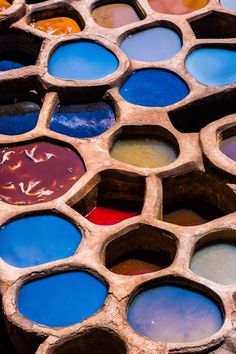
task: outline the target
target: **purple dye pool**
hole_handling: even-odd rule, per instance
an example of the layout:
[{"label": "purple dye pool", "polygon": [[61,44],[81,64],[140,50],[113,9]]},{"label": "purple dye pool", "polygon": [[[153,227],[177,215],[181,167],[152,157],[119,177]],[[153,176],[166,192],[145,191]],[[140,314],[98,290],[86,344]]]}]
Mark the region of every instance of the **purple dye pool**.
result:
[{"label": "purple dye pool", "polygon": [[226,156],[235,161],[236,161],[236,135],[233,135],[233,136],[223,139],[220,145],[220,149]]},{"label": "purple dye pool", "polygon": [[56,110],[53,115],[50,126],[50,129],[56,132],[73,137],[80,138],[89,138],[97,136],[105,132],[115,124],[115,114],[112,108],[105,102],[102,101],[98,102],[81,104],[65,105],[58,106]]},{"label": "purple dye pool", "polygon": [[128,320],[133,329],[142,335],[154,340],[164,342],[175,343],[194,342],[209,337],[218,331],[223,326],[223,317],[220,308],[209,298],[196,291],[190,290],[183,287],[171,285],[165,285],[149,289],[138,294],[133,300],[128,311]]}]

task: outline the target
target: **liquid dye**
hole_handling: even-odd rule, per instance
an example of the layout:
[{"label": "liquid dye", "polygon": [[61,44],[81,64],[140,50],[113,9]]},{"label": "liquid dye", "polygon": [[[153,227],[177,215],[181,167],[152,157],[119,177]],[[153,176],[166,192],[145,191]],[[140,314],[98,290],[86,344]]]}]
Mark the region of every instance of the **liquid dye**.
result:
[{"label": "liquid dye", "polygon": [[197,274],[214,282],[225,285],[236,283],[236,244],[223,242],[213,244],[209,245],[197,251],[193,256],[190,267],[193,272]]},{"label": "liquid dye", "polygon": [[0,71],[5,71],[22,68],[26,66],[33,65],[35,64],[36,60],[35,56],[27,53],[16,50],[8,52],[4,52],[0,54]]},{"label": "liquid dye", "polygon": [[126,54],[129,58],[134,59],[140,61],[148,62],[152,62],[166,60],[178,53],[182,46],[181,40],[178,34],[174,31],[168,28],[162,27],[157,27],[138,32],[130,35],[121,43],[120,47]]},{"label": "liquid dye", "polygon": [[18,298],[18,307],[21,314],[30,320],[39,324],[54,327],[63,327],[72,325],[83,320],[97,312],[104,304],[107,294],[107,289],[103,283],[88,273],[81,271],[74,271],[52,275],[47,277],[38,279],[27,283],[21,288]]},{"label": "liquid dye", "polygon": [[131,276],[140,275],[160,270],[161,268],[154,264],[137,259],[127,259],[117,264],[110,268],[111,271],[117,274]]},{"label": "liquid dye", "polygon": [[236,10],[236,0],[221,0],[220,3],[221,1],[221,5],[227,9],[234,10]]},{"label": "liquid dye", "polygon": [[13,221],[4,226],[0,230],[0,257],[6,262],[13,266],[22,268],[35,266],[72,256],[75,252],[81,240],[81,233],[73,224],[61,217],[53,215],[37,215],[35,216],[25,217]]},{"label": "liquid dye", "polygon": [[138,215],[138,213],[134,211],[130,211],[124,210],[105,207],[97,206],[90,213],[86,215],[86,218],[91,222],[98,225],[106,225],[106,226],[115,224],[127,219]]},{"label": "liquid dye", "polygon": [[84,174],[85,170],[83,162],[75,152],[68,148],[57,145],[47,142],[36,142],[23,145],[4,147],[0,149],[0,200],[10,204],[25,205],[33,204],[52,200],[59,197],[69,190],[76,181]]},{"label": "liquid dye", "polygon": [[0,0],[0,12],[1,12],[9,8],[11,5],[8,1],[4,0]]},{"label": "liquid dye", "polygon": [[78,138],[89,138],[97,136],[103,133],[115,124],[115,114],[112,108],[105,102],[101,102],[89,103],[85,104],[65,105],[59,106],[54,113],[51,121],[50,128],[52,130],[59,133]]},{"label": "liquid dye", "polygon": [[36,126],[38,120],[39,112],[40,114],[40,109],[39,105],[33,102],[28,102],[20,102],[9,104],[4,105],[0,105],[0,134],[11,135],[17,135],[22,134],[31,130]]},{"label": "liquid dye", "polygon": [[133,329],[142,335],[157,341],[173,343],[195,342],[208,337],[217,332],[223,324],[222,314],[219,307],[209,298],[197,292],[179,286],[163,285],[142,292],[136,296],[130,306],[128,313],[128,320]]},{"label": "liquid dye", "polygon": [[115,72],[119,66],[119,62],[116,56],[110,51],[103,46],[94,42],[88,41],[80,41],[78,42],[68,43],[60,46],[53,52],[49,60],[48,70],[50,74],[56,77],[67,80],[96,80],[107,76]]},{"label": "liquid dye", "polygon": [[156,168],[171,164],[173,162],[176,160],[177,156],[176,150],[167,141],[157,138],[141,138],[125,139],[121,139],[116,142],[112,148],[111,153],[112,158],[128,164],[143,168]]},{"label": "liquid dye", "polygon": [[135,22],[139,21],[140,19],[134,8],[128,4],[124,3],[114,3],[112,4],[108,4],[95,8],[92,13],[92,16],[95,22],[99,25],[106,28],[116,28]]},{"label": "liquid dye", "polygon": [[71,18],[65,17],[57,17],[55,18],[49,18],[44,20],[36,21],[32,22],[30,25],[34,28],[52,35],[64,35],[76,33],[79,33],[81,30],[80,26],[78,25],[76,21]]},{"label": "liquid dye", "polygon": [[178,15],[190,13],[194,11],[198,10],[204,7],[208,4],[209,0],[148,0],[149,3],[153,10],[158,11],[156,12],[162,13]]},{"label": "liquid dye", "polygon": [[[205,85],[210,86],[220,86],[232,84],[236,82],[236,51],[227,49],[219,48],[201,48],[193,51],[187,58],[186,63],[186,67],[189,72],[196,80]],[[206,65],[207,62],[210,65]]]},{"label": "liquid dye", "polygon": [[225,155],[231,159],[231,160],[236,161],[236,136],[233,136],[223,139],[220,145],[220,149]]},{"label": "liquid dye", "polygon": [[134,104],[142,106],[151,107],[164,107],[175,103],[180,101],[186,97],[189,93],[188,87],[184,81],[178,76],[170,71],[159,69],[144,69],[132,73],[120,88],[120,93],[123,98],[127,101]]}]

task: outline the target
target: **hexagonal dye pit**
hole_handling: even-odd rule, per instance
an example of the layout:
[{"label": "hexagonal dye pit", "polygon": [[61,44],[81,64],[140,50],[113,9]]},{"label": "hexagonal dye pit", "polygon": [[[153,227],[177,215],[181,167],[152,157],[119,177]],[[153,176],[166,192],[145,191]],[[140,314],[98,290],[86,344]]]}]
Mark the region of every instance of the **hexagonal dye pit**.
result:
[{"label": "hexagonal dye pit", "polygon": [[195,342],[208,337],[217,332],[223,326],[223,318],[221,310],[213,300],[197,291],[177,285],[171,285],[160,285],[141,292],[133,299],[128,311],[128,320],[133,329],[142,335],[154,340],[163,342],[176,343]]},{"label": "hexagonal dye pit", "polygon": [[52,35],[61,35],[78,33],[82,30],[81,29],[79,25],[76,21],[71,18],[67,17],[52,17],[54,18],[49,18],[41,20],[34,21],[29,24],[34,28]]},{"label": "hexagonal dye pit", "polygon": [[79,41],[75,42],[64,44],[55,49],[49,60],[48,68],[48,72],[52,75],[59,78],[67,80],[96,80],[107,76],[115,72],[119,66],[119,62],[116,56],[109,50],[97,43],[90,41]]},{"label": "hexagonal dye pit", "polygon": [[73,150],[48,142],[39,141],[39,142],[30,143],[23,145],[4,147],[0,148],[0,178],[1,182],[0,189],[0,200],[10,204],[15,204],[22,205],[33,204],[52,200],[59,197],[69,190],[72,186],[85,172],[85,168],[82,159]]},{"label": "hexagonal dye pit", "polygon": [[106,28],[115,28],[119,27],[135,22],[140,21],[141,18],[134,8],[130,5],[124,2],[124,3],[120,2],[122,3],[117,3],[107,4],[100,6],[96,7],[92,12],[92,16],[95,22],[99,25]]},{"label": "hexagonal dye pit", "polygon": [[236,10],[236,1],[234,0],[220,0],[221,5],[227,9],[234,10]]},{"label": "hexagonal dye pit", "polygon": [[236,136],[234,135],[232,136],[231,136],[224,138],[223,139],[220,144],[220,149],[225,155],[231,159],[231,160],[236,161]]},{"label": "hexagonal dye pit", "polygon": [[110,105],[104,101],[88,103],[81,104],[65,105],[59,105],[53,115],[50,125],[50,129],[56,132],[77,138],[89,138],[97,136],[105,132],[115,124],[115,113]]},{"label": "hexagonal dye pit", "polygon": [[128,164],[143,168],[156,168],[168,165],[175,161],[178,155],[173,145],[166,140],[162,138],[146,137],[136,137],[132,138],[121,138],[115,142],[111,150],[111,154],[112,158]]},{"label": "hexagonal dye pit", "polygon": [[104,304],[107,294],[107,288],[103,283],[93,276],[86,272],[80,271],[71,271],[68,272],[56,274],[28,282],[21,288],[18,297],[18,307],[21,314],[30,320],[39,324],[54,327],[62,327],[69,326],[84,320],[98,311]]},{"label": "hexagonal dye pit", "polygon": [[120,89],[120,93],[123,98],[127,101],[134,104],[142,106],[151,107],[164,107],[175,103],[180,101],[186,97],[189,93],[189,89],[185,82],[177,75],[170,71],[162,69],[144,69],[142,70],[134,71],[123,84]]},{"label": "hexagonal dye pit", "polygon": [[[189,72],[196,80],[205,85],[210,86],[220,86],[232,84],[236,82],[236,51],[228,49],[222,48],[204,47],[206,48],[200,48],[193,51],[191,53],[186,60],[186,67]],[[211,65],[206,65],[206,62],[211,63]]]},{"label": "hexagonal dye pit", "polygon": [[0,104],[0,134],[11,135],[17,135],[22,134],[31,130],[36,126],[38,119],[40,111],[40,107],[37,103],[28,101],[22,101],[14,99],[12,103]]},{"label": "hexagonal dye pit", "polygon": [[207,5],[209,0],[148,0],[149,3],[153,10],[158,11],[156,12],[162,13],[178,15],[190,13],[194,11],[198,10],[206,6]]},{"label": "hexagonal dye pit", "polygon": [[234,243],[221,241],[221,242],[214,243],[207,245],[196,251],[192,258],[190,267],[192,271],[201,276],[217,283],[225,285],[236,283],[236,244]]},{"label": "hexagonal dye pit", "polygon": [[178,53],[182,46],[182,42],[180,36],[174,31],[166,27],[156,27],[143,30],[130,35],[124,39],[120,46],[120,48],[126,53],[129,58],[134,59],[140,61],[149,62],[160,61],[168,59]]},{"label": "hexagonal dye pit", "polygon": [[62,217],[54,215],[47,214],[45,215],[38,215],[20,218],[12,221],[4,226],[0,229],[0,257],[6,262],[16,267],[22,268],[34,266],[72,256],[76,250],[81,240],[81,233],[74,225]]},{"label": "hexagonal dye pit", "polygon": [[1,12],[7,9],[11,6],[11,2],[10,4],[9,2],[5,0],[1,0],[0,3],[0,12]]}]

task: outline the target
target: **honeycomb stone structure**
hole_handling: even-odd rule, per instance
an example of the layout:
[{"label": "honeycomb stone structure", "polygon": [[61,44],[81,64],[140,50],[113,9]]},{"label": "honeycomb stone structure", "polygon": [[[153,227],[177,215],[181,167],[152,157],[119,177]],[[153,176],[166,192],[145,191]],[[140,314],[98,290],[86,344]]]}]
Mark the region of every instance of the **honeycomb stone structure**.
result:
[{"label": "honeycomb stone structure", "polygon": [[[236,284],[220,285],[197,275],[190,270],[191,257],[198,246],[209,242],[220,233],[223,240],[236,239],[236,164],[220,151],[219,147],[222,137],[236,132],[236,84],[221,86],[206,86],[194,79],[186,69],[185,62],[188,55],[196,48],[211,46],[236,49],[236,11],[224,8],[218,0],[210,0],[204,7],[185,14],[177,15],[159,13],[152,8],[147,0],[124,0],[126,4],[132,5],[141,20],[115,28],[106,28],[98,25],[91,16],[93,8],[116,1],[72,0],[60,0],[34,1],[14,0],[10,8],[0,13],[0,40],[2,53],[18,50],[32,58],[31,64],[21,68],[0,72],[1,105],[15,99],[36,102],[41,108],[37,124],[32,130],[23,134],[9,136],[0,134],[1,149],[39,141],[47,141],[72,149],[84,163],[85,171],[66,192],[55,199],[28,205],[8,204],[0,201],[0,222],[2,226],[18,218],[39,213],[52,213],[66,218],[81,231],[82,239],[74,255],[56,261],[27,268],[16,268],[0,259],[0,288],[2,305],[0,327],[0,354],[66,354],[78,353],[129,354],[208,353],[223,354],[236,353]],[[199,341],[187,343],[164,343],[148,339],[135,331],[128,322],[127,313],[131,300],[142,289],[146,289],[152,284],[181,284],[190,289],[195,289],[212,298],[223,312],[223,325],[215,334]],[[18,311],[18,297],[21,287],[29,281],[72,270],[84,270],[98,279],[109,289],[104,305],[98,312],[82,321],[66,327],[49,327],[30,321]],[[117,57],[119,64],[112,74],[96,80],[66,80],[54,77],[48,71],[49,56],[61,45],[80,40],[85,40],[102,45]],[[130,103],[121,96],[119,89],[132,72],[149,68],[171,71],[183,79],[190,91],[181,101],[165,107],[145,107]],[[55,132],[48,128],[57,105],[101,101],[107,101],[113,108],[116,118],[115,124],[102,134],[92,138],[76,138]],[[154,229],[158,234],[158,238],[170,256],[171,264],[160,270],[136,276],[123,276],[110,271],[106,262],[122,250],[132,251],[136,240],[125,236],[141,229],[148,237]],[[126,164],[112,158],[110,152],[115,140],[131,134],[156,134],[175,145],[178,155],[172,164],[156,168],[142,168]],[[127,36],[137,31],[162,25],[177,32],[182,41],[182,48],[177,54],[169,59],[157,62],[145,62],[129,59],[119,46]],[[203,224],[189,227],[180,226],[163,221],[164,206],[182,197],[204,200],[223,211],[222,215]],[[141,207],[137,215],[110,226],[95,225],[84,217],[96,205],[98,198],[116,200],[119,196],[119,200],[137,202]],[[44,19],[52,17],[67,16],[73,18],[79,25],[82,31],[77,34],[58,36],[47,34],[30,25],[32,20]],[[144,237],[140,237],[138,246],[141,250],[147,242]],[[153,238],[148,248],[156,247]],[[122,246],[118,241],[123,237]]]}]

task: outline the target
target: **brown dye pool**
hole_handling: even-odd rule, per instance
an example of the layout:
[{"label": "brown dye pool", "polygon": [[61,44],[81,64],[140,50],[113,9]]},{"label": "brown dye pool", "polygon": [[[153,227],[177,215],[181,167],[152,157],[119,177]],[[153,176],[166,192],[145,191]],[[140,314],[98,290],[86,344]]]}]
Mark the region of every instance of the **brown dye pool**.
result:
[{"label": "brown dye pool", "polygon": [[95,22],[99,25],[103,27],[110,28],[115,28],[123,26],[140,20],[140,18],[133,7],[125,3],[116,3],[112,4],[109,4],[101,6],[98,7],[93,10],[92,15]]},{"label": "brown dye pool", "polygon": [[113,272],[122,275],[131,275],[129,276],[135,275],[139,275],[157,271],[161,269],[161,268],[154,264],[136,259],[128,259],[117,264],[110,269]]},{"label": "brown dye pool", "polygon": [[177,158],[177,154],[175,149],[167,141],[157,138],[141,138],[126,139],[122,139],[117,141],[114,145],[111,151],[111,156],[115,159],[123,162],[129,164],[139,167],[150,168],[155,168],[171,164]]},{"label": "brown dye pool", "polygon": [[148,1],[150,5],[153,9],[154,10],[161,13],[172,14],[186,14],[200,9],[204,7],[208,4],[208,0],[148,0]]},{"label": "brown dye pool", "polygon": [[200,225],[220,217],[224,215],[223,211],[220,210],[216,207],[205,202],[201,201],[193,201],[189,202],[184,202],[178,205],[172,206],[164,211],[163,221],[182,226],[193,226]]},{"label": "brown dye pool", "polygon": [[47,33],[53,35],[62,35],[66,34],[79,33],[81,30],[80,26],[78,25],[76,21],[70,18],[66,17],[54,17],[56,18],[51,18],[37,21],[33,21],[30,25],[35,28],[39,30]]}]

